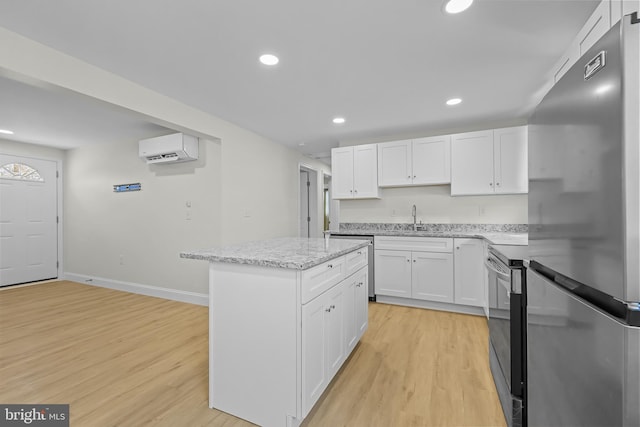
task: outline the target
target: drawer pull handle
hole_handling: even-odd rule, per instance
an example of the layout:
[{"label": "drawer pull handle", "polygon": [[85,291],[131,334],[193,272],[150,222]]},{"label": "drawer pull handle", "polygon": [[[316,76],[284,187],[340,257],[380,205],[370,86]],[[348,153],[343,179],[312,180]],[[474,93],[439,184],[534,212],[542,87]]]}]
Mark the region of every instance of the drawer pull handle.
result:
[{"label": "drawer pull handle", "polygon": [[358,251],[357,254],[360,255],[362,254],[362,251]]},{"label": "drawer pull handle", "polygon": [[332,264],[328,264],[327,267],[329,268],[333,268],[333,265]]},{"label": "drawer pull handle", "polygon": [[328,308],[324,310],[327,312],[331,312],[331,308]]},{"label": "drawer pull handle", "polygon": [[363,285],[363,282],[360,282],[355,286],[360,287]]},{"label": "drawer pull handle", "polygon": [[335,305],[331,305],[330,307],[331,309],[335,309],[336,308]]}]

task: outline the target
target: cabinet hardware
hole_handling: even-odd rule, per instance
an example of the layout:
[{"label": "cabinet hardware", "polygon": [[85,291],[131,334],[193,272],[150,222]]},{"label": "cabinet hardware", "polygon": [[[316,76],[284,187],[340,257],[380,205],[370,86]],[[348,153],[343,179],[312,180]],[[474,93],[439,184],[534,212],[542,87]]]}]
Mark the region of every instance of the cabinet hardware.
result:
[{"label": "cabinet hardware", "polygon": [[328,308],[324,310],[327,312],[331,312],[331,308]]},{"label": "cabinet hardware", "polygon": [[357,253],[358,255],[362,255],[362,251],[358,251]]},{"label": "cabinet hardware", "polygon": [[413,177],[415,180],[416,176],[416,175],[414,175]]},{"label": "cabinet hardware", "polygon": [[490,186],[493,186],[493,183],[489,183]]},{"label": "cabinet hardware", "polygon": [[410,259],[405,260],[408,262],[410,262]]},{"label": "cabinet hardware", "polygon": [[498,182],[497,181],[496,186],[500,186],[500,183]]},{"label": "cabinet hardware", "polygon": [[336,308],[335,305],[331,305],[330,307],[331,309],[335,309]]},{"label": "cabinet hardware", "polygon": [[333,268],[333,265],[332,264],[328,264],[327,267],[329,268]]},{"label": "cabinet hardware", "polygon": [[406,177],[409,179],[412,177],[410,175]]},{"label": "cabinet hardware", "polygon": [[415,263],[416,261],[414,258],[413,262]]}]

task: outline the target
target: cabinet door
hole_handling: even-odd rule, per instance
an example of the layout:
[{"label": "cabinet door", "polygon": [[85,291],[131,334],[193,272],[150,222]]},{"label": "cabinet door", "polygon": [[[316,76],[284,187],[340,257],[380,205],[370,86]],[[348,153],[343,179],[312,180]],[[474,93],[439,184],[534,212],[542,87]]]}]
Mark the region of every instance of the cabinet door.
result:
[{"label": "cabinet door", "polygon": [[[610,14],[609,1],[602,1],[594,11],[578,34],[577,41],[580,50],[579,53],[579,57],[581,56],[601,38],[610,28]],[[587,61],[591,59],[590,57]]]},{"label": "cabinet door", "polygon": [[302,306],[302,397],[303,414],[307,414],[321,395],[328,383],[327,376],[326,350],[325,346],[327,331],[325,319],[326,300],[323,294]]},{"label": "cabinet door", "polygon": [[494,194],[493,157],[493,130],[474,132],[453,135],[451,141],[451,195]]},{"label": "cabinet door", "polygon": [[405,140],[403,141],[397,141],[378,144],[378,183],[380,187],[389,186],[401,186],[410,185],[412,182],[411,157],[412,159],[411,144],[411,140]]},{"label": "cabinet door", "polygon": [[355,311],[355,316],[357,335],[356,342],[360,339],[368,327],[368,272],[367,268],[363,268],[356,276]]},{"label": "cabinet door", "polygon": [[460,239],[456,238],[454,241],[454,257],[455,273],[454,277],[455,303],[483,307],[485,304],[485,290],[483,284],[483,279],[484,269],[482,243],[477,239]]},{"label": "cabinet door", "polygon": [[413,185],[443,184],[451,182],[450,167],[451,163],[450,158],[450,135],[445,135],[441,136],[415,139],[412,144],[412,159],[413,181]]},{"label": "cabinet door", "polygon": [[344,199],[353,198],[353,189],[354,179],[353,162],[354,154],[353,147],[332,148],[332,197],[335,199]]},{"label": "cabinet door", "polygon": [[331,289],[326,293],[325,316],[326,337],[325,346],[325,350],[327,365],[327,373],[326,378],[331,379],[335,375],[345,359],[345,333],[344,318],[347,311],[345,304],[345,283],[343,282]]},{"label": "cabinet door", "polygon": [[375,260],[374,264],[375,274],[375,294],[411,298],[411,251],[375,250]]},{"label": "cabinet door", "polygon": [[353,147],[354,151],[354,187],[353,192],[354,198],[378,198],[377,151],[377,144],[369,144],[367,145],[361,145]]},{"label": "cabinet door", "polygon": [[351,350],[355,347],[358,339],[358,332],[356,323],[357,287],[358,275],[354,275],[346,279],[344,287],[344,333],[346,350],[346,354],[350,354]]},{"label": "cabinet door", "polygon": [[412,252],[412,297],[418,299],[451,303],[454,301],[453,276],[453,259],[452,254],[446,253],[416,252]]},{"label": "cabinet door", "polygon": [[527,143],[527,126],[521,126],[494,130],[494,160],[495,194],[507,194],[528,193]]}]

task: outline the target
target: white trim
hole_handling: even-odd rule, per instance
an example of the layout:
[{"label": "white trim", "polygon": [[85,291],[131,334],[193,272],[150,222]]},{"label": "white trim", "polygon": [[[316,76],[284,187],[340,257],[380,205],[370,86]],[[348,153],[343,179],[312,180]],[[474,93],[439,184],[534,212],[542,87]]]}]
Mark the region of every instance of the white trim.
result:
[{"label": "white trim", "polygon": [[64,279],[85,284],[138,294],[204,306],[208,306],[208,294],[198,293],[154,286],[128,282],[119,281],[105,278],[96,277],[73,273],[65,272]]},{"label": "white trim", "polygon": [[376,295],[376,302],[411,307],[436,310],[481,316],[485,316],[484,311],[482,307],[446,303],[397,297],[380,295]]}]

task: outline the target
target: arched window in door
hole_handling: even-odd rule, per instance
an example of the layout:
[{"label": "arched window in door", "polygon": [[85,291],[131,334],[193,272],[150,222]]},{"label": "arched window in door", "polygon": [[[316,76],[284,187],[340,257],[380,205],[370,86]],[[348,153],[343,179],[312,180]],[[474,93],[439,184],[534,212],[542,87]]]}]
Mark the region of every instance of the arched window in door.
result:
[{"label": "arched window in door", "polygon": [[28,165],[20,163],[9,163],[0,167],[0,178],[23,180],[33,181],[38,182],[44,182],[43,178],[37,170]]}]

